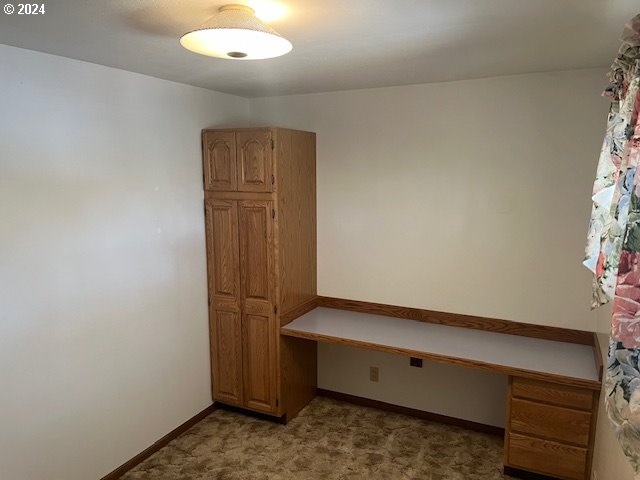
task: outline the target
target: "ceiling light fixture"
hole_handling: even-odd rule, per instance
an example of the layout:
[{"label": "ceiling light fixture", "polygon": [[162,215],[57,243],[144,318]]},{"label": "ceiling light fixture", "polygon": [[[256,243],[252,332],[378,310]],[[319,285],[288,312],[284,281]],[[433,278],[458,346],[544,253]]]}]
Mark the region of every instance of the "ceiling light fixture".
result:
[{"label": "ceiling light fixture", "polygon": [[184,48],[200,54],[220,58],[244,60],[263,59],[281,56],[291,51],[292,46],[290,42],[257,18],[253,9],[244,5],[231,4],[220,7],[218,14],[212,17],[199,28],[182,36],[180,42]]}]

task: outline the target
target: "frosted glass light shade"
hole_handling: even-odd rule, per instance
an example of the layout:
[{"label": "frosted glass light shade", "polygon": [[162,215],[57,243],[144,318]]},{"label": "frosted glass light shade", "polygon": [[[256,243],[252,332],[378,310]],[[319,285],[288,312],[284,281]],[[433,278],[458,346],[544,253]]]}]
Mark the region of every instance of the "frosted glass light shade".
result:
[{"label": "frosted glass light shade", "polygon": [[247,60],[271,58],[283,55],[292,50],[292,44],[258,19],[250,8],[242,5],[228,5],[220,8],[220,13],[210,19],[198,29],[183,35],[180,41],[183,47],[196,53],[219,58]]}]

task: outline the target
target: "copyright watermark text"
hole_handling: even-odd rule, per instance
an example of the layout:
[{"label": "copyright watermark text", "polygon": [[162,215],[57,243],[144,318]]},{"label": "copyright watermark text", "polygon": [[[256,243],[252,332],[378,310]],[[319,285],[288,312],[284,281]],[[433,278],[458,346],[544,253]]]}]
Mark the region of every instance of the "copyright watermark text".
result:
[{"label": "copyright watermark text", "polygon": [[4,5],[3,10],[4,14],[9,15],[17,14],[18,15],[44,15],[46,12],[45,3],[29,3],[21,4],[23,3],[15,4],[8,3]]}]

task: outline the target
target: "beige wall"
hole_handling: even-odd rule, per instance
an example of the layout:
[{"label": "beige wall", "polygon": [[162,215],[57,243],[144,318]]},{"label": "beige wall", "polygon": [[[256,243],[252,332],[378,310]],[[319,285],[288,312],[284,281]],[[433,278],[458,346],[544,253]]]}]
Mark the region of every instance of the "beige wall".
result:
[{"label": "beige wall", "polygon": [[208,126],[246,123],[249,102],[243,99],[113,69],[0,45],[0,388],[0,478],[8,480],[89,480],[99,478],[147,447],[211,403],[201,171],[200,130]]},{"label": "beige wall", "polygon": [[[393,404],[497,426],[504,426],[506,402],[507,377],[496,373],[462,368],[446,364],[425,361],[422,368],[410,367],[407,357],[338,345],[319,344],[318,357],[318,387],[326,389],[374,399]],[[369,366],[379,367],[379,382],[369,382]]]},{"label": "beige wall", "polygon": [[[252,122],[316,130],[318,145],[318,282],[319,294],[470,314],[594,331],[607,329],[607,314],[589,311],[590,274],[580,265],[590,213],[589,198],[606,121],[607,101],[599,95],[606,82],[605,70],[595,69],[378,89],[255,99],[251,101]],[[505,384],[504,377],[426,363],[423,370],[412,368],[404,358],[340,346],[321,345],[319,351],[319,386],[326,388],[494,425],[503,425]],[[600,480],[632,480],[631,471],[601,414],[595,461]],[[380,367],[380,383],[368,382],[368,366]]]},{"label": "beige wall", "polygon": [[589,198],[606,120],[607,101],[599,95],[606,81],[604,70],[598,69],[377,89],[256,99],[251,101],[252,122],[308,129],[317,132],[318,158],[318,289],[321,294],[594,331],[597,317],[589,310],[590,276],[581,265],[590,211]]}]

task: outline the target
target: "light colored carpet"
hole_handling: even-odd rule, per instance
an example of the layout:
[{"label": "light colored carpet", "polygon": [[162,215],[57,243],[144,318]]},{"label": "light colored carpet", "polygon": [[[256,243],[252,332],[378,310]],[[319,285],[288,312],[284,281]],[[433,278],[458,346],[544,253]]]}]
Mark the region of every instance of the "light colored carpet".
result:
[{"label": "light colored carpet", "polygon": [[252,479],[313,480],[399,479],[410,480],[502,480],[511,478],[502,474],[502,438],[383,411],[317,397],[294,419],[285,426],[219,409],[124,476],[123,480],[246,480]]}]

